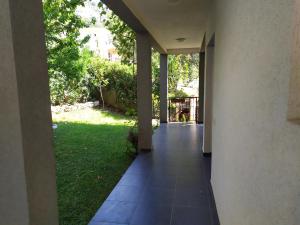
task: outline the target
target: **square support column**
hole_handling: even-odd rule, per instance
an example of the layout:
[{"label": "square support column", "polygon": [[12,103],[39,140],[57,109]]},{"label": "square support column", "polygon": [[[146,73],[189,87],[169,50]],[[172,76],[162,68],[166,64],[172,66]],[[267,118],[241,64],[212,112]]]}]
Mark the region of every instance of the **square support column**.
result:
[{"label": "square support column", "polygon": [[198,113],[198,123],[203,123],[204,113],[204,86],[205,68],[205,52],[201,52],[199,55],[199,99],[198,106],[199,104]]},{"label": "square support column", "polygon": [[166,54],[161,54],[160,57],[160,122],[163,123],[167,123],[168,121],[168,55]]},{"label": "square support column", "polygon": [[0,93],[1,98],[0,117],[0,219],[0,224],[33,225],[58,225],[58,217],[54,152],[52,146],[52,133],[49,88],[49,80],[47,70],[46,54],[43,23],[42,1],[32,0],[1,0],[0,13],[1,17],[0,22]]},{"label": "square support column", "polygon": [[214,46],[209,46],[206,48],[205,67],[205,86],[204,107],[204,122],[203,143],[203,152],[204,154],[208,154],[212,152],[212,122],[213,102],[212,104],[213,98],[213,78],[214,56]]},{"label": "square support column", "polygon": [[137,33],[137,96],[138,130],[138,147],[139,151],[150,151],[152,148],[152,84],[151,61],[151,53],[152,55],[151,47],[151,43],[149,35],[145,34]]}]

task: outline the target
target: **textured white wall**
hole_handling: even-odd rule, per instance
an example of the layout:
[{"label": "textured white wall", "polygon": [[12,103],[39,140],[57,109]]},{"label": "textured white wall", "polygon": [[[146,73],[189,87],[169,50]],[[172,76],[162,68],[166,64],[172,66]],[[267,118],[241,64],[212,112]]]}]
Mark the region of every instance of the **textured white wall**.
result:
[{"label": "textured white wall", "polygon": [[48,76],[47,71],[45,42],[43,36],[44,32],[42,20],[42,2],[34,0],[16,0],[12,1],[2,0],[0,10],[0,97],[1,101],[0,114],[0,225],[58,225],[56,194],[54,153],[52,147],[52,134]]},{"label": "textured white wall", "polygon": [[137,68],[137,102],[138,122],[138,126],[139,132],[138,141],[139,139],[138,146],[139,150],[148,150],[152,149],[152,89],[151,66],[151,48],[150,39],[149,35],[145,34],[141,34],[137,33]]},{"label": "textured white wall", "polygon": [[290,56],[291,56],[293,0],[253,0],[249,1],[239,0],[216,0],[215,43],[215,62],[213,92],[212,183],[221,225],[300,225],[300,125],[287,121],[287,111],[289,92],[289,82],[291,70]]},{"label": "textured white wall", "polygon": [[300,123],[300,97],[299,99],[300,93],[300,40],[300,1],[298,0],[295,3],[294,8],[298,10],[295,11],[293,26],[293,40],[294,38],[292,45],[292,73],[290,81],[290,91],[289,100],[288,115],[288,119]]},{"label": "textured white wall", "polygon": [[1,1],[0,14],[0,26],[1,30],[0,37],[0,57],[1,61],[0,66],[0,94],[1,98],[0,117],[0,184],[1,188],[0,197],[0,225],[8,225],[12,224],[25,225],[29,224],[29,220],[28,201],[26,189],[26,182],[23,157],[22,144],[22,137],[20,123],[19,107],[18,103],[17,82],[15,71],[14,57],[12,41],[12,34],[9,7],[9,0]]}]

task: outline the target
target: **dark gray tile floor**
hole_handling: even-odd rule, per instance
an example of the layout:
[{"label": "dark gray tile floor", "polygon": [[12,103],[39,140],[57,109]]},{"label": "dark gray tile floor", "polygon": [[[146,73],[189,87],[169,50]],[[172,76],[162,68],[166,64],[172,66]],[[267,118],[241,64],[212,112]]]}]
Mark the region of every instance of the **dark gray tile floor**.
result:
[{"label": "dark gray tile floor", "polygon": [[117,185],[97,212],[89,224],[90,225],[217,225],[219,224],[214,201],[210,187],[210,175],[211,163],[210,158],[204,157],[201,152],[203,131],[202,126],[194,124],[162,124],[155,132],[153,136],[153,152],[140,154],[130,166]]}]

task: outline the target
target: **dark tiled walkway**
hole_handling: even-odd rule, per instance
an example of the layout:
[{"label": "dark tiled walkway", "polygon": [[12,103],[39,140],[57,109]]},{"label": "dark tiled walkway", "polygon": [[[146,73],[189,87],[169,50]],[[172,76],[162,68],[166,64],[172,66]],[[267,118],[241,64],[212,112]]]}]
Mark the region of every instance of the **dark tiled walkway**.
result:
[{"label": "dark tiled walkway", "polygon": [[98,211],[92,220],[89,225],[219,225],[213,199],[209,188],[210,172],[210,158],[204,158],[201,153],[202,139],[202,127],[194,124],[163,124],[155,133],[153,137],[153,144],[154,150],[150,153],[140,154],[126,172],[118,184]]}]

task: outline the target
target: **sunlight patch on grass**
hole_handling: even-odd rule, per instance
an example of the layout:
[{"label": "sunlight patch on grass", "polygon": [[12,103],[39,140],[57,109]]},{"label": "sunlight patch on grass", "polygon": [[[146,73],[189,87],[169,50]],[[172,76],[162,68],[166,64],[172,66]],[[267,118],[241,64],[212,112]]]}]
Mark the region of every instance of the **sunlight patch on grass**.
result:
[{"label": "sunlight patch on grass", "polygon": [[132,124],[129,119],[123,116],[118,114],[100,110],[98,109],[80,109],[82,110],[77,110],[68,112],[54,113],[52,115],[53,123],[64,122],[80,123],[89,124],[101,124],[120,125],[124,125],[129,126]]}]

